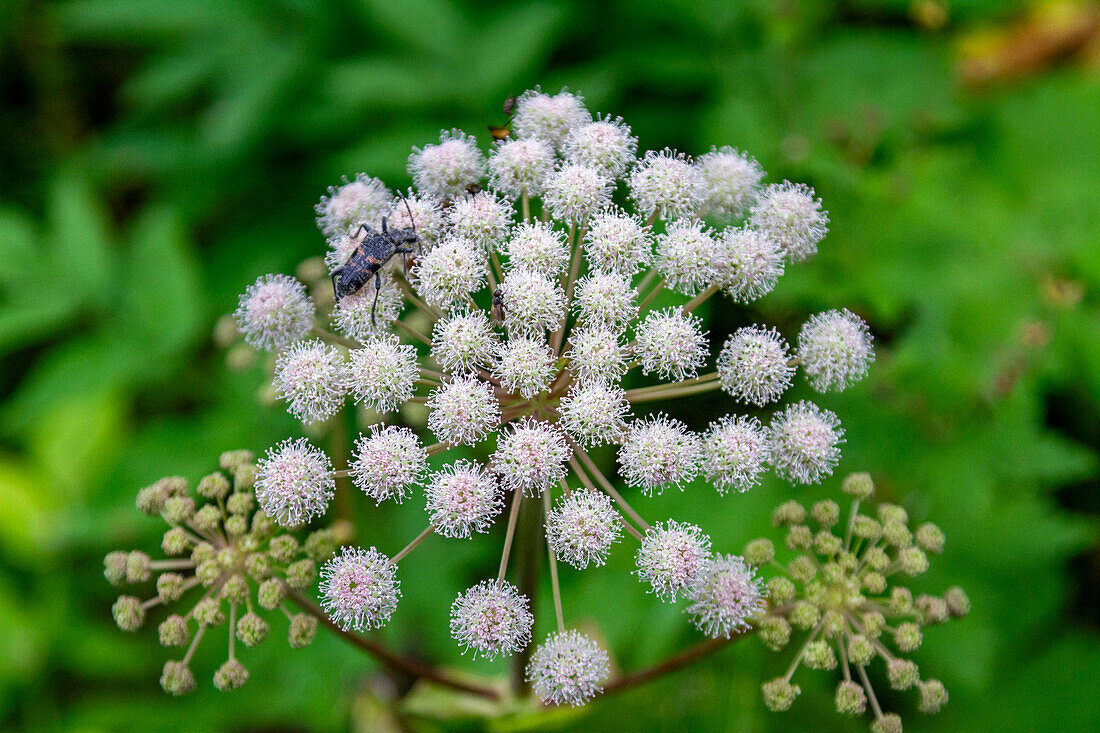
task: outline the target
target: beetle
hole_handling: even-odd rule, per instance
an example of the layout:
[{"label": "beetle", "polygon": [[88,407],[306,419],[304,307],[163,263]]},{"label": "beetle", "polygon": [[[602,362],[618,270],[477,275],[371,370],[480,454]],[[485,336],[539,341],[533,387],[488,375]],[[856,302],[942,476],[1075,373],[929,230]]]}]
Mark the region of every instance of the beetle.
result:
[{"label": "beetle", "polygon": [[401,254],[404,268],[407,275],[407,255],[415,252],[410,245],[416,244],[419,251],[420,244],[415,228],[415,223],[407,200],[403,198],[413,226],[406,228],[388,228],[386,216],[381,219],[381,231],[377,232],[367,224],[362,223],[353,236],[365,235],[348,259],[331,273],[334,295],[337,301],[344,297],[355,294],[365,286],[373,275],[375,282],[375,295],[371,310],[372,325],[376,325],[375,313],[381,286],[380,268],[396,254]]},{"label": "beetle", "polygon": [[490,319],[491,325],[499,327],[504,324],[506,307],[504,300],[502,288],[498,288],[493,291],[490,312],[491,316]]}]

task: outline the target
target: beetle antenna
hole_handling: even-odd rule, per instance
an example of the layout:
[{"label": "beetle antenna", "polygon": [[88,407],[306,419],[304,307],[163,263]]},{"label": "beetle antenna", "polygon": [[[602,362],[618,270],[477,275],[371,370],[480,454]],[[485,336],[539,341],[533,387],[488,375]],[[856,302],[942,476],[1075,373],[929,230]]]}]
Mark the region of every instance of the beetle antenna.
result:
[{"label": "beetle antenna", "polygon": [[404,203],[408,212],[413,231],[417,240],[418,248],[422,253],[422,246],[420,243],[419,237],[416,231],[416,227],[415,220],[406,196],[399,189],[398,194]]}]

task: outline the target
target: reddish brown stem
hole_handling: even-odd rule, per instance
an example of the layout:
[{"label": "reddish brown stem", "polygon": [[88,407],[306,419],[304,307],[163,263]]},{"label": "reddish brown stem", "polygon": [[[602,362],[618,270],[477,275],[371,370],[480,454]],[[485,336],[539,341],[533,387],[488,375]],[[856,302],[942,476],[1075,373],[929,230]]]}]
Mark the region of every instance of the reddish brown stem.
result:
[{"label": "reddish brown stem", "polygon": [[751,627],[748,631],[732,634],[729,638],[720,637],[716,639],[709,639],[686,649],[675,655],[650,667],[622,676],[606,685],[604,689],[604,695],[613,694],[645,683],[689,665],[700,658],[736,642],[755,631]]}]

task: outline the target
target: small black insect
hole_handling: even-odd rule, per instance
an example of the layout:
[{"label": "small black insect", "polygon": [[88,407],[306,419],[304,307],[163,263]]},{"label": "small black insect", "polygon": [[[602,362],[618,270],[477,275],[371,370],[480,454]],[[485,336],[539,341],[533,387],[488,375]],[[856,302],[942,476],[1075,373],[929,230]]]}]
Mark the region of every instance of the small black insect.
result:
[{"label": "small black insect", "polygon": [[505,316],[505,305],[502,290],[498,287],[493,293],[492,298],[490,320],[492,326],[497,327],[503,325]]},{"label": "small black insect", "polygon": [[480,183],[475,182],[468,184],[465,188],[466,193],[471,196],[475,196],[483,190]]},{"label": "small black insect", "polygon": [[515,110],[518,99],[516,96],[510,96],[504,101],[503,106],[503,111],[506,116],[511,116]]},{"label": "small black insect", "polygon": [[371,310],[372,325],[376,325],[375,312],[381,287],[380,268],[396,254],[401,254],[406,275],[407,265],[406,255],[413,253],[413,247],[403,245],[419,245],[411,210],[405,202],[413,227],[388,229],[386,217],[382,217],[380,233],[365,224],[361,224],[353,236],[365,235],[346,262],[332,272],[332,282],[336,300],[355,294],[366,285],[373,275],[375,282],[375,295]]}]

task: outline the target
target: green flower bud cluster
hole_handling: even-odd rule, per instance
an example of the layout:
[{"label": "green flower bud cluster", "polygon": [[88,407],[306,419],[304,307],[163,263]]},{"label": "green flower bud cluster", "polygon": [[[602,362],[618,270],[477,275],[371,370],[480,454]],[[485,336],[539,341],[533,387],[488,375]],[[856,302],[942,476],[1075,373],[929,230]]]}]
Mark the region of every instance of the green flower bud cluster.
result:
[{"label": "green flower bud cluster", "polygon": [[787,501],[773,512],[773,524],[785,528],[784,547],[794,554],[784,566],[776,560],[773,543],[763,538],[749,542],[745,554],[754,564],[780,568],[783,572],[767,581],[771,606],[755,626],[766,646],[777,651],[784,649],[796,634],[804,637],[786,675],[764,683],[762,690],[765,703],[772,711],[788,710],[801,690],[791,679],[799,667],[829,671],[838,669],[842,678],[836,690],[835,703],[839,713],[856,717],[870,710],[874,715],[872,731],[901,731],[901,718],[895,713],[883,713],[865,669],[880,657],[892,690],[919,690],[918,710],[928,713],[938,712],[949,698],[942,681],[922,678],[916,663],[899,655],[915,652],[923,642],[923,627],[967,615],[971,602],[961,588],[951,588],[941,597],[922,594],[915,597],[910,589],[898,583],[928,571],[930,555],[942,553],[946,541],[940,527],[926,522],[911,530],[908,514],[901,506],[880,502],[871,513],[860,513],[861,503],[871,501],[875,484],[866,472],[845,477],[841,490],[853,499],[846,521],[836,501],[823,500],[808,509],[795,501]]},{"label": "green flower bud cluster", "polygon": [[170,525],[160,546],[167,557],[155,560],[142,551],[113,551],[104,558],[104,576],[114,586],[155,583],[155,591],[147,601],[133,595],[121,595],[111,609],[119,629],[134,632],[144,626],[148,612],[161,605],[167,607],[190,597],[189,608],[169,615],[158,625],[158,639],[164,647],[185,648],[183,658],[166,662],[160,681],[164,691],[176,696],[192,692],[196,683],[190,664],[199,643],[208,630],[228,624],[229,642],[228,658],[212,676],[215,688],[226,691],[238,688],[248,680],[249,672],[235,656],[235,641],[249,648],[265,640],[271,627],[262,613],[281,609],[289,619],[288,644],[295,649],[311,644],[319,623],[312,615],[293,612],[285,606],[289,592],[309,589],[316,581],[318,564],[332,556],[338,543],[332,530],[312,532],[303,542],[285,531],[258,510],[253,492],[255,477],[254,455],[249,451],[229,451],[220,456],[220,470],[201,478],[193,496],[185,477],[164,478],[138,492],[136,507],[150,516],[158,515]]}]

